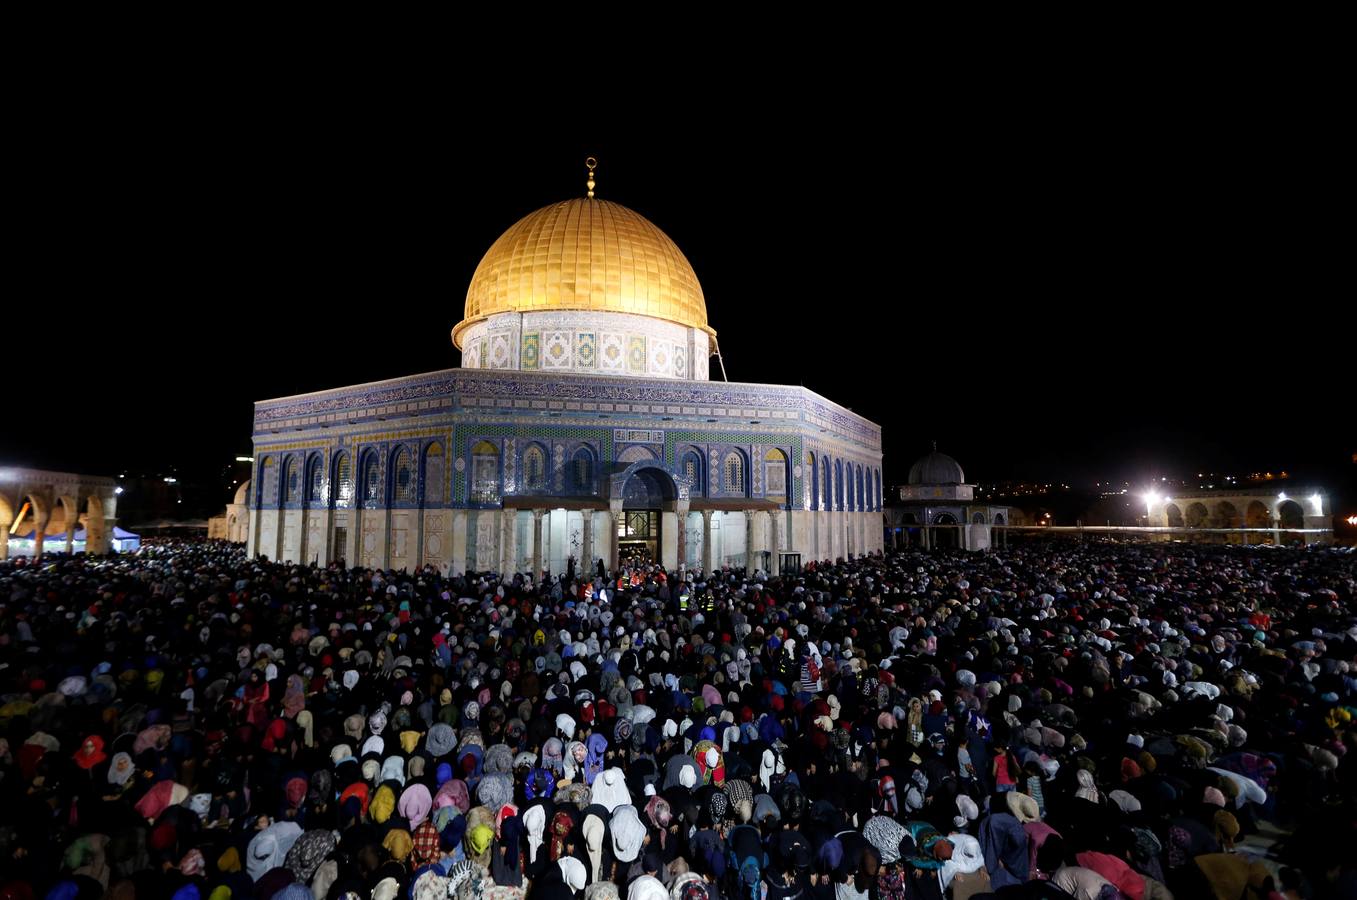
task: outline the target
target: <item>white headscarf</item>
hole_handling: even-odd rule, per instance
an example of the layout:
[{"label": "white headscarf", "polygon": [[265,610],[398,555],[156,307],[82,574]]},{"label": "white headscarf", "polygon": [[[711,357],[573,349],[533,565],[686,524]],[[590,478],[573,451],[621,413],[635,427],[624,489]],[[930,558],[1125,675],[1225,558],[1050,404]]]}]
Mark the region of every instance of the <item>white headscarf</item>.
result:
[{"label": "white headscarf", "polygon": [[641,822],[634,806],[627,804],[617,807],[613,813],[610,825],[614,854],[619,861],[630,863],[637,859],[646,834],[646,828]]},{"label": "white headscarf", "polygon": [[591,788],[590,802],[602,805],[611,813],[615,812],[621,807],[630,803],[630,795],[627,788],[624,775],[621,769],[614,767],[604,771],[596,777]]},{"label": "white headscarf", "polygon": [[577,858],[565,856],[557,861],[562,874],[563,881],[570,890],[577,892],[584,890],[587,879],[587,872],[583,864]]},{"label": "white headscarf", "polygon": [[669,895],[663,884],[655,876],[643,875],[631,883],[627,895],[627,900],[669,900]]},{"label": "white headscarf", "polygon": [[529,863],[535,862],[538,850],[543,843],[543,838],[546,822],[545,807],[539,804],[528,809],[522,815],[522,821],[528,836]]}]

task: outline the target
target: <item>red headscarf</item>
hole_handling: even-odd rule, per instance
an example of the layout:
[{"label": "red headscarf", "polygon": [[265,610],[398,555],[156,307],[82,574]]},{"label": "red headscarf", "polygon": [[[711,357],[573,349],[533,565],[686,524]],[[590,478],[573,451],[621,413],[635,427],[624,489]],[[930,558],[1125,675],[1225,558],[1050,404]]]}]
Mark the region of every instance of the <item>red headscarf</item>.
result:
[{"label": "red headscarf", "polygon": [[104,742],[102,737],[98,735],[91,735],[85,739],[80,748],[73,756],[74,761],[80,768],[88,770],[107,759],[107,755],[104,749]]}]

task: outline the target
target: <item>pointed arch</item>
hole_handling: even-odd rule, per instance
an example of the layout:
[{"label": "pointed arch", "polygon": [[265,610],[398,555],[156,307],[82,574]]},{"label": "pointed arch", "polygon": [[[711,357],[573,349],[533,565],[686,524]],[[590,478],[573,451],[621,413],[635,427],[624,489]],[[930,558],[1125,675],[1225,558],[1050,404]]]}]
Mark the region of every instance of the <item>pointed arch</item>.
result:
[{"label": "pointed arch", "polygon": [[333,506],[337,508],[351,508],[354,502],[355,494],[352,460],[350,454],[346,451],[339,451],[335,456],[332,465],[332,474],[330,498]]},{"label": "pointed arch", "polygon": [[418,497],[418,483],[413,456],[408,446],[402,445],[391,452],[390,473],[390,483],[388,491],[389,506],[402,505],[413,505]]},{"label": "pointed arch", "polygon": [[324,477],[324,463],[323,454],[315,453],[308,458],[305,483],[307,504],[314,507],[323,506],[327,500],[326,495]]},{"label": "pointed arch", "polygon": [[469,496],[469,502],[475,505],[486,505],[499,503],[501,494],[501,479],[500,450],[495,444],[482,439],[471,448],[472,468],[471,490]]},{"label": "pointed arch", "polygon": [[827,511],[833,509],[832,478],[832,471],[829,458],[824,456],[820,461],[822,488],[820,496],[820,508]]},{"label": "pointed arch", "polygon": [[747,496],[747,467],[744,453],[738,449],[730,449],[724,458],[722,466],[723,477],[722,484],[723,494],[732,495]]},{"label": "pointed arch", "polygon": [[805,466],[803,476],[805,509],[814,510],[818,508],[818,474],[816,456],[813,452],[807,451],[805,455]]},{"label": "pointed arch", "polygon": [[548,483],[548,461],[550,457],[548,452],[542,444],[533,441],[527,445],[522,452],[520,470],[522,490],[528,492],[538,492],[546,490]]},{"label": "pointed arch", "polygon": [[425,508],[444,506],[446,497],[445,456],[442,444],[438,441],[431,441],[423,450],[423,477],[421,481],[420,503]]},{"label": "pointed arch", "polygon": [[573,493],[592,493],[596,492],[595,481],[595,457],[593,451],[587,446],[580,446],[573,452],[570,468],[570,488]]},{"label": "pointed arch", "polygon": [[376,508],[380,506],[382,501],[382,494],[380,457],[376,449],[370,448],[363,453],[359,471],[359,479],[358,488],[360,504],[363,508]]},{"label": "pointed arch", "polygon": [[763,483],[765,496],[776,498],[785,498],[787,494],[789,477],[788,455],[778,448],[770,448],[765,453],[763,462],[764,468],[764,473]]},{"label": "pointed arch", "polygon": [[282,488],[282,502],[284,506],[294,506],[299,503],[303,495],[303,487],[300,455],[288,454],[283,465]]},{"label": "pointed arch", "polygon": [[690,496],[702,496],[706,494],[705,487],[707,481],[705,460],[702,451],[696,447],[688,447],[683,453],[679,469],[680,473],[691,482]]},{"label": "pointed arch", "polygon": [[259,467],[260,474],[259,481],[258,504],[259,508],[270,509],[277,507],[279,492],[279,468],[276,456],[269,455],[264,457],[260,462]]}]

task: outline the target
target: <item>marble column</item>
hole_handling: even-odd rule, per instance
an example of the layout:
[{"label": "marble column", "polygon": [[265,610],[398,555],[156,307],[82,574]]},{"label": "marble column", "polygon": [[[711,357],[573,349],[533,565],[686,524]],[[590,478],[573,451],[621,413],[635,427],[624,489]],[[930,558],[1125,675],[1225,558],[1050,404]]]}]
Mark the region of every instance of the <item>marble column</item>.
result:
[{"label": "marble column", "polygon": [[539,583],[542,571],[542,527],[545,508],[536,508],[531,510],[533,519],[532,534],[532,575],[534,584]]},{"label": "marble column", "polygon": [[677,501],[675,505],[675,512],[677,519],[678,538],[677,547],[677,564],[680,571],[687,566],[687,544],[686,525],[690,507],[689,501]]},{"label": "marble column", "polygon": [[[539,529],[544,565],[549,569],[553,568],[552,563],[553,556],[552,552],[551,529],[552,510],[545,510],[545,515],[543,528]],[[535,575],[535,577],[540,577],[540,575]]]},{"label": "marble column", "polygon": [[620,534],[625,525],[625,512],[619,508],[613,508],[612,513],[612,519],[614,539],[612,543],[612,569],[615,574],[620,571]]},{"label": "marble column", "polygon": [[584,562],[585,574],[592,579],[595,569],[595,558],[593,552],[593,524],[594,510],[585,508],[582,512],[582,540],[581,557]]},{"label": "marble column", "polygon": [[745,510],[746,530],[746,570],[748,575],[752,576],[757,564],[754,555],[755,513],[753,510]]},{"label": "marble column", "polygon": [[704,575],[709,576],[712,570],[712,527],[711,527],[713,511],[705,508],[701,513],[703,520],[703,541],[702,564]]},{"label": "marble column", "polygon": [[513,530],[517,511],[513,509],[503,509],[501,515],[500,525],[499,572],[502,579],[509,579],[515,567],[513,557]]},{"label": "marble column", "polygon": [[781,550],[782,510],[779,509],[770,514],[770,535],[769,533],[771,556],[770,575],[781,575],[781,562],[780,558]]}]

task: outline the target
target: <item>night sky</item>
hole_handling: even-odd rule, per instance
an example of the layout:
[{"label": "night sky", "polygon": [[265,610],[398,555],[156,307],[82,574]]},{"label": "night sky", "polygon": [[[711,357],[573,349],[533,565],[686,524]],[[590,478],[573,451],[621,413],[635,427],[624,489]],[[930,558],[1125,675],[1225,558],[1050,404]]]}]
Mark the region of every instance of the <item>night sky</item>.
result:
[{"label": "night sky", "polygon": [[1332,211],[1340,145],[1322,121],[1275,98],[1220,99],[1167,93],[1155,99],[1118,95],[1013,100],[875,115],[810,108],[761,109],[732,124],[696,113],[680,122],[532,129],[407,99],[349,104],[288,96],[257,104],[217,95],[186,103],[93,100],[10,138],[20,159],[11,193],[11,285],[4,303],[8,406],[0,433],[0,462],[93,473],[217,471],[250,448],[251,401],[458,366],[449,335],[477,261],[498,235],[528,211],[584,192],[586,155],[598,157],[598,195],[638,210],[673,238],[696,269],[731,380],[804,385],[884,425],[886,482],[896,482],[932,441],[963,464],[969,480],[1146,481],[1151,475],[1282,468],[1321,479],[1349,479],[1357,443],[1352,384],[1350,279],[1335,264],[1349,252]]}]

